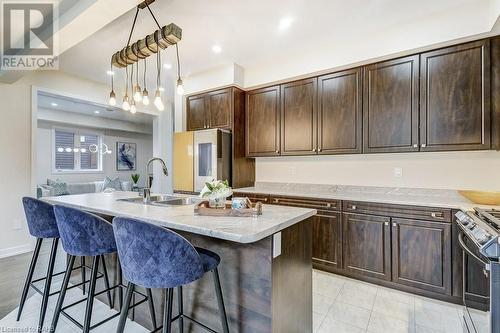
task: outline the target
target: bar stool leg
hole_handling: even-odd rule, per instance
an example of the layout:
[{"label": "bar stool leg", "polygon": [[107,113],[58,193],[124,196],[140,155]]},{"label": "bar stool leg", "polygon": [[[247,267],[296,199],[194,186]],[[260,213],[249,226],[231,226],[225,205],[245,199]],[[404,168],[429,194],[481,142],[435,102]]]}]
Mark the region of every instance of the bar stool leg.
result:
[{"label": "bar stool leg", "polygon": [[229,333],[228,321],[227,319],[223,298],[222,291],[220,283],[220,280],[217,267],[212,272],[213,274],[214,282],[216,293],[218,304],[220,317],[223,330],[224,333]]},{"label": "bar stool leg", "polygon": [[80,257],[81,267],[81,276],[83,284],[82,287],[82,291],[83,295],[85,295],[86,289],[86,282],[85,284],[86,276],[85,258],[85,256],[81,256],[83,257]]},{"label": "bar stool leg", "polygon": [[[101,258],[103,269],[104,280],[105,288],[108,289],[110,288],[109,283],[109,279],[105,261],[105,259],[104,255],[101,255]],[[113,307],[113,303],[110,290],[108,290],[107,293],[107,297],[110,308],[111,310]]]},{"label": "bar stool leg", "polygon": [[129,282],[127,287],[127,291],[123,305],[121,308],[120,316],[119,321],[117,328],[117,333],[123,333],[125,326],[127,317],[129,310],[130,303],[134,289],[135,285],[133,283]]},{"label": "bar stool leg", "polygon": [[152,292],[150,288],[146,288],[146,289],[148,300],[149,309],[152,323],[153,329],[153,331],[155,331],[157,327],[156,324],[156,317],[155,312],[153,299],[152,294]]},{"label": "bar stool leg", "polygon": [[172,316],[173,294],[173,290],[172,288],[168,288],[165,292],[165,296],[164,315],[163,328],[162,333],[171,333]]},{"label": "bar stool leg", "polygon": [[184,328],[183,319],[182,314],[183,316],[183,291],[182,286],[180,286],[176,289],[178,289],[178,308],[180,317],[179,318],[179,332],[182,333],[184,332]]},{"label": "bar stool leg", "polygon": [[[121,265],[120,264],[118,255],[116,255],[116,272],[117,276],[118,284],[120,286],[123,284],[122,277]],[[122,307],[123,301],[123,293],[122,288],[123,287],[118,287],[118,297],[119,309],[123,308]]]},{"label": "bar stool leg", "polygon": [[42,330],[46,313],[48,302],[49,297],[52,278],[55,262],[57,251],[58,244],[59,238],[54,238],[52,242],[52,246],[50,256],[46,277],[45,284],[43,292],[42,301],[39,318],[38,332],[42,332]]},{"label": "bar stool leg", "polygon": [[19,321],[21,316],[22,312],[27,296],[29,289],[33,276],[37,261],[42,243],[43,239],[41,238],[37,238],[37,239],[34,251],[29,268],[28,274],[26,278],[22,294],[18,311],[16,319],[16,321]]},{"label": "bar stool leg", "polygon": [[71,275],[75,260],[75,256],[68,255],[68,262],[61,289],[56,306],[50,330],[50,332],[55,332],[58,321],[65,296]]},{"label": "bar stool leg", "polygon": [[90,331],[92,311],[95,291],[97,277],[100,258],[98,255],[94,257],[93,262],[91,273],[90,283],[88,292],[87,299],[85,314],[83,328],[83,333],[87,333]]}]

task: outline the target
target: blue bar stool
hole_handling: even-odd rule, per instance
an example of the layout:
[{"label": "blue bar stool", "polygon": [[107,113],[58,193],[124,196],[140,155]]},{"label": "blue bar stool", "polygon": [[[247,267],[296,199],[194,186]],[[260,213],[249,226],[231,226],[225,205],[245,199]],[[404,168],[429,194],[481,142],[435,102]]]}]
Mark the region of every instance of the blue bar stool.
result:
[{"label": "blue bar stool", "polygon": [[[166,289],[163,326],[163,333],[170,333],[173,320],[179,320],[179,332],[183,332],[183,320],[186,319],[198,325],[211,332],[216,331],[184,314],[183,309],[182,286],[202,278],[206,272],[212,272],[213,276],[222,329],[224,333],[229,333],[228,321],[225,310],[218,271],[218,266],[220,262],[220,256],[210,251],[195,247],[184,238],[173,231],[138,220],[116,216],[113,220],[113,227],[122,269],[124,276],[129,283],[118,326],[117,333],[123,333],[131,296],[136,285],[148,288],[159,288]],[[176,287],[178,291],[178,302],[179,314],[172,319],[173,291]]]},{"label": "blue bar stool", "polygon": [[[53,210],[53,206],[43,201],[29,197],[23,197],[22,200],[29,231],[32,236],[36,238],[36,244],[23,289],[16,319],[18,321],[20,320],[26,299],[30,288],[32,288],[38,293],[42,295],[42,302],[39,317],[38,332],[41,332],[46,314],[47,306],[49,297],[59,293],[59,290],[50,293],[52,278],[65,272],[59,272],[54,274],[54,269],[59,239],[59,232]],[[52,244],[46,276],[34,280],[33,277],[42,244],[44,239],[52,239]],[[73,268],[74,270],[81,269],[82,273],[82,282],[71,287],[85,286],[85,283],[90,281],[85,281],[84,274],[86,267],[82,261],[82,265]],[[36,286],[36,283],[45,280],[43,291]]]},{"label": "blue bar stool", "polygon": [[[68,253],[69,258],[63,282],[55,310],[51,328],[51,333],[56,330],[57,325],[60,314],[62,314],[69,319],[86,333],[104,323],[119,315],[119,312],[91,326],[91,320],[94,297],[105,292],[109,293],[112,289],[125,287],[119,283],[111,288],[105,283],[105,290],[95,293],[99,265],[100,261],[104,264],[104,255],[116,252],[116,244],[111,224],[99,216],[76,209],[57,205],[53,208],[62,243],[64,250]],[[93,257],[93,262],[88,293],[87,298],[78,301],[63,307],[64,298],[67,291],[72,269],[76,256],[88,256]],[[85,301],[86,299],[86,306],[83,325],[64,311],[65,309]],[[153,328],[156,328],[152,299],[142,293],[143,299],[135,304],[134,307],[148,300],[150,301],[150,310],[153,309],[152,314]],[[111,298],[108,298],[111,308]]]}]

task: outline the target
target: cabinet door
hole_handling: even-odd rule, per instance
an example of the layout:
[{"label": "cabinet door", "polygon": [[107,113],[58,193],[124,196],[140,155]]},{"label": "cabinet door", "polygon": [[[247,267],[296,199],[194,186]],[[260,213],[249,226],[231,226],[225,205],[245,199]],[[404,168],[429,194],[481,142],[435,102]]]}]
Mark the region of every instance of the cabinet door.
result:
[{"label": "cabinet door", "polygon": [[208,126],[211,128],[224,128],[231,129],[232,101],[232,88],[228,88],[208,93],[206,96],[207,101],[208,119]]},{"label": "cabinet door", "polygon": [[442,294],[451,295],[451,224],[416,220],[392,218],[392,277],[394,282]]},{"label": "cabinet door", "polygon": [[207,128],[206,113],[207,106],[206,104],[205,95],[196,95],[188,97],[187,102],[187,110],[186,108],[187,116],[187,130],[190,131],[198,130]]},{"label": "cabinet door", "polygon": [[340,213],[336,213],[330,216],[317,214],[312,220],[312,244],[313,264],[317,265],[320,268],[335,268],[340,269],[342,266],[341,260],[342,256],[342,239],[341,234],[342,230]]},{"label": "cabinet door", "polygon": [[318,154],[338,154],[361,153],[362,149],[362,103],[361,68],[353,69],[319,77],[318,80]]},{"label": "cabinet door", "polygon": [[355,274],[370,277],[386,280],[391,280],[390,231],[390,218],[377,216],[356,214],[343,213],[343,261],[345,270]]},{"label": "cabinet door", "polygon": [[483,40],[442,49],[421,54],[421,113],[420,117],[421,123],[421,151],[490,149],[490,85],[489,40]]},{"label": "cabinet door", "polygon": [[275,86],[247,92],[246,97],[246,153],[248,157],[265,156],[271,156],[280,155],[280,90],[279,86]]},{"label": "cabinet door", "polygon": [[316,92],[317,78],[310,79],[292,82],[281,86],[281,139],[282,155],[305,155],[316,154],[317,148],[317,125],[316,102],[317,104]]},{"label": "cabinet door", "polygon": [[363,104],[364,152],[370,153],[379,152],[397,152],[418,151],[418,124],[419,68],[419,56],[411,56],[374,64],[365,67],[363,85]]}]

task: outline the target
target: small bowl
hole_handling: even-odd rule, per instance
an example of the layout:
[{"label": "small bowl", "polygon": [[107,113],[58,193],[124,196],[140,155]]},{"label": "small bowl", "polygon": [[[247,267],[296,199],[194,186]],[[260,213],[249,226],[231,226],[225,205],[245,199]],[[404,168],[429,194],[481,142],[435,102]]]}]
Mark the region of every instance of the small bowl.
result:
[{"label": "small bowl", "polygon": [[458,192],[463,196],[475,203],[485,205],[500,205],[500,192],[477,191],[471,190],[459,190]]}]

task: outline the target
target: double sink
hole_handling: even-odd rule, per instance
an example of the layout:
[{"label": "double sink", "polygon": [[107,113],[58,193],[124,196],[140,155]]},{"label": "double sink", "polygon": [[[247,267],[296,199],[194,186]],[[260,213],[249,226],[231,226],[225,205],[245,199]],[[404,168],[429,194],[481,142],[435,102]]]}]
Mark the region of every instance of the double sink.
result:
[{"label": "double sink", "polygon": [[197,203],[201,199],[194,197],[183,197],[168,195],[152,195],[148,201],[144,201],[144,197],[138,197],[119,199],[116,201],[121,201],[134,203],[141,204],[157,206],[178,206],[189,205]]}]

